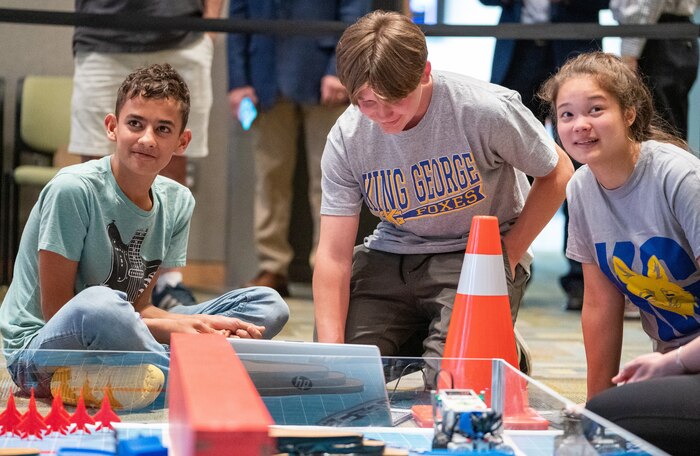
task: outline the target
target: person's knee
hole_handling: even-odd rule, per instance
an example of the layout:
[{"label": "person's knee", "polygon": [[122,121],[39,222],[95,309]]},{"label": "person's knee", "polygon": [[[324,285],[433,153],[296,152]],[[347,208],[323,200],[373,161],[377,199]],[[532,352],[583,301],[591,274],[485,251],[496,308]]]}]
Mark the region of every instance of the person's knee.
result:
[{"label": "person's knee", "polygon": [[260,300],[265,302],[266,313],[265,322],[265,328],[264,337],[270,339],[278,334],[289,320],[290,312],[287,304],[278,292],[271,288],[261,287],[260,294]]},{"label": "person's knee", "polygon": [[92,328],[101,326],[106,322],[114,322],[119,320],[119,315],[125,312],[135,312],[130,303],[126,299],[126,295],[122,292],[116,291],[110,288],[102,286],[94,286],[83,290],[64,306],[66,312],[71,312],[76,318],[80,318],[82,326],[86,328]]},{"label": "person's knee", "polygon": [[60,322],[58,335],[50,333],[44,336],[44,341],[57,349],[97,349],[116,350],[123,346],[124,342],[130,342],[132,338],[129,332],[140,318],[127,298],[125,293],[102,286],[94,286],[81,291],[63,306],[53,319]]},{"label": "person's knee", "polygon": [[416,355],[410,355],[405,352],[401,352],[400,343],[392,337],[388,337],[387,333],[376,331],[363,326],[359,326],[352,324],[347,324],[345,332],[345,343],[349,344],[370,345],[374,345],[378,347],[381,355],[386,357],[401,356],[420,356],[420,352]]}]

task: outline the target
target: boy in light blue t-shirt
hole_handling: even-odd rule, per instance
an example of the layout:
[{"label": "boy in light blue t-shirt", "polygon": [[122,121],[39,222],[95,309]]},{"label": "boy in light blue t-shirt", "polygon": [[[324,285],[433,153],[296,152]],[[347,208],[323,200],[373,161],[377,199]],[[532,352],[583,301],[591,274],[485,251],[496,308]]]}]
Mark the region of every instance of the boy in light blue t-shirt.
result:
[{"label": "boy in light blue t-shirt", "polygon": [[[8,368],[15,383],[25,391],[34,386],[38,395],[61,393],[65,403],[75,403],[78,390],[88,383],[94,390],[83,392],[88,405],[99,405],[108,384],[113,406],[127,409],[148,406],[160,393],[169,364],[168,345],[172,332],[217,333],[226,336],[270,338],[279,332],[289,316],[287,305],[273,289],[258,287],[235,290],[213,300],[193,306],[178,306],[167,312],[152,305],[150,296],[160,268],[185,266],[187,241],[194,200],[188,188],[158,174],[174,156],[183,154],[192,136],[186,127],[190,101],[188,88],[178,73],[167,64],[140,69],[128,76],[119,90],[115,113],[104,118],[108,138],[116,143],[116,152],[111,156],[63,169],[42,191],[25,227],[15,267],[14,277],[0,310],[0,325]],[[110,369],[76,355],[82,367],[65,367],[77,362],[57,362],[55,352],[48,356],[43,350],[152,352],[130,368]],[[130,387],[117,388],[118,381]],[[133,384],[150,386],[134,388]]]}]

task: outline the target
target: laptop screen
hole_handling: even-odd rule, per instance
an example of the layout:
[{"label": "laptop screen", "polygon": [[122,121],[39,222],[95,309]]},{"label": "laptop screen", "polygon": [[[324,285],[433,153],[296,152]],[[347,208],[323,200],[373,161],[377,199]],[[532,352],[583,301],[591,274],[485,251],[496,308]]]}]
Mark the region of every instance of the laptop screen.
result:
[{"label": "laptop screen", "polygon": [[350,426],[354,427],[373,426],[391,426],[392,422],[380,354],[376,346],[366,345],[334,344],[243,339],[230,338],[229,341],[243,363],[276,424],[294,425]]}]

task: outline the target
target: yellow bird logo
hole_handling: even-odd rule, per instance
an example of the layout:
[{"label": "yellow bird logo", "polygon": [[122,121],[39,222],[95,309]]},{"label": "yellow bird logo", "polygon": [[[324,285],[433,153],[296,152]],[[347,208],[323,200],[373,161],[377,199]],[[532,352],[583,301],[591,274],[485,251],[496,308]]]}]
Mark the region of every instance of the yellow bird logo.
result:
[{"label": "yellow bird logo", "polygon": [[695,300],[693,295],[675,283],[671,282],[663,266],[656,256],[651,256],[648,262],[648,275],[638,274],[632,270],[619,258],[613,256],[613,264],[616,275],[626,286],[629,292],[645,300],[655,307],[687,317],[695,314]]}]

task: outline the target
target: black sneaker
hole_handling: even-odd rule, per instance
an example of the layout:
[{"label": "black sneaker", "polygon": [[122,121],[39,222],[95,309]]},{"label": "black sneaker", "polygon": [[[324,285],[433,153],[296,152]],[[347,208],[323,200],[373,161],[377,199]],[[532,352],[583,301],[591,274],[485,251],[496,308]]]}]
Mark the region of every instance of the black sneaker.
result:
[{"label": "black sneaker", "polygon": [[582,278],[571,276],[564,276],[560,278],[560,283],[567,296],[567,300],[565,308],[566,310],[575,311],[581,311],[583,306],[583,293],[584,287]]},{"label": "black sneaker", "polygon": [[417,371],[425,369],[425,362],[418,358],[409,358],[405,359],[392,357],[383,359],[383,365],[385,378],[385,382],[388,383],[399,378]]},{"label": "black sneaker", "polygon": [[581,311],[583,306],[583,297],[569,296],[568,295],[565,310],[572,311]]},{"label": "black sneaker", "polygon": [[164,310],[170,309],[179,305],[189,306],[197,304],[197,302],[191,290],[183,285],[182,283],[178,283],[175,287],[168,285],[158,292],[154,290],[152,294],[152,301],[153,305]]}]

